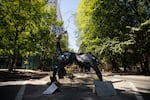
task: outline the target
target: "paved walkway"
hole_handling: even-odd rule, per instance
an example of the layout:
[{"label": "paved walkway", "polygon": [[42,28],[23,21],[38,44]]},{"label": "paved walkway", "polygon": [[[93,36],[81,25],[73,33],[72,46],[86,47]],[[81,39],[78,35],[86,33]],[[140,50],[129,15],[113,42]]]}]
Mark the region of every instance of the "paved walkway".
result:
[{"label": "paved walkway", "polygon": [[[117,94],[112,96],[97,96],[94,92],[93,94],[94,82],[96,80],[98,80],[96,74],[94,73],[76,73],[74,74],[75,78],[73,79],[72,80],[67,77],[63,78],[65,79],[61,79],[57,80],[62,84],[59,87],[59,91],[57,91],[53,94],[43,94],[43,92],[50,86],[46,84],[51,81],[49,80],[50,74],[42,78],[38,79],[39,78],[35,78],[28,80],[12,81],[4,82],[0,82],[0,86],[13,85],[22,85],[16,96],[15,100],[137,100],[134,92],[133,94],[133,90],[136,91],[136,88],[130,83],[124,80],[118,79],[116,78],[114,79],[106,76],[110,76],[113,75],[114,77],[114,74],[110,73],[103,73],[104,82],[105,81],[112,81],[114,87],[117,92]],[[28,70],[23,70],[25,71],[29,71],[39,74],[37,75],[42,75],[39,73],[43,73],[44,72]],[[146,76],[139,76],[135,78],[141,78],[141,79]],[[142,100],[143,99],[138,99],[138,100]],[[133,78],[132,76],[131,78]]]},{"label": "paved walkway", "polygon": [[[59,86],[59,91],[58,91],[53,94],[43,94],[43,90],[44,92],[48,87],[49,86],[44,84],[47,84],[45,83],[50,81],[49,78],[49,76],[46,76],[46,77],[39,80],[31,80],[27,82],[26,88],[23,95],[22,100],[136,100],[134,94],[127,92],[129,91],[122,90],[125,88],[117,89],[117,95],[115,95],[107,97],[103,97],[97,96],[94,92],[93,94],[93,89],[94,85],[93,85],[94,80],[97,80],[97,78],[95,74],[76,73],[75,76],[76,77],[72,80],[66,77],[64,79],[60,79],[59,81],[61,84],[60,88]],[[124,85],[121,82],[120,86]],[[119,83],[116,85],[119,86]],[[116,88],[116,86],[114,87]],[[17,100],[19,100],[18,98]]]}]

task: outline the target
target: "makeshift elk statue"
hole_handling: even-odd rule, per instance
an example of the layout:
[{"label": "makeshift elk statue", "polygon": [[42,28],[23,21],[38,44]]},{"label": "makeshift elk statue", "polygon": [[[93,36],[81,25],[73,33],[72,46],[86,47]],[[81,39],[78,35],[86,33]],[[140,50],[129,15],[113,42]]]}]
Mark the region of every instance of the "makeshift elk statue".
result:
[{"label": "makeshift elk statue", "polygon": [[58,73],[58,77],[61,78],[63,78],[66,74],[65,68],[63,68],[67,65],[74,63],[80,66],[87,68],[93,68],[93,69],[96,73],[100,81],[103,81],[101,72],[100,71],[98,67],[99,63],[98,59],[93,55],[90,53],[80,53],[80,54],[72,52],[64,51],[63,53],[60,47],[60,41],[61,35],[57,35],[57,36],[56,40],[57,39],[56,43],[57,41],[56,48],[56,65],[53,71],[53,76],[51,78],[51,82],[57,81],[56,76],[57,72]]}]

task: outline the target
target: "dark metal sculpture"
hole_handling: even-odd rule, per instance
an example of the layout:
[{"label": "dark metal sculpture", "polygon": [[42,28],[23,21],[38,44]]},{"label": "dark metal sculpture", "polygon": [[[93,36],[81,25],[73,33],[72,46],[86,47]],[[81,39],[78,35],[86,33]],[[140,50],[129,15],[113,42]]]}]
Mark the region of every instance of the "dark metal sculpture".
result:
[{"label": "dark metal sculpture", "polygon": [[57,72],[59,77],[59,78],[63,78],[66,74],[65,68],[63,68],[67,65],[74,63],[80,66],[88,68],[93,68],[93,69],[96,73],[100,81],[103,81],[101,72],[100,71],[98,67],[99,63],[98,59],[93,55],[90,53],[80,53],[80,54],[72,52],[66,51],[62,52],[60,45],[60,41],[61,35],[57,35],[57,39],[56,43],[57,41],[56,48],[56,65],[53,71],[53,76],[51,78],[51,82],[57,81],[56,76]]}]

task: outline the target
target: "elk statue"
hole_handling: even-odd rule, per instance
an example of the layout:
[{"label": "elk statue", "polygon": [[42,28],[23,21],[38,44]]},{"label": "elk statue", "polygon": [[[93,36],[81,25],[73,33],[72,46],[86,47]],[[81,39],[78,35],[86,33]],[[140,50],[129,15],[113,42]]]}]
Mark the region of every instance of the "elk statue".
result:
[{"label": "elk statue", "polygon": [[57,40],[56,43],[57,41],[56,46],[56,65],[53,71],[53,76],[49,79],[51,79],[51,82],[57,81],[56,74],[58,73],[59,78],[63,78],[66,74],[65,66],[70,64],[74,63],[80,66],[80,67],[89,68],[87,69],[92,68],[93,68],[93,69],[96,73],[100,81],[103,81],[102,77],[102,73],[100,71],[98,67],[99,63],[98,59],[96,58],[98,57],[96,57],[90,53],[77,53],[66,51],[62,52],[61,48],[60,47],[60,38],[61,38],[59,34],[56,39]]}]

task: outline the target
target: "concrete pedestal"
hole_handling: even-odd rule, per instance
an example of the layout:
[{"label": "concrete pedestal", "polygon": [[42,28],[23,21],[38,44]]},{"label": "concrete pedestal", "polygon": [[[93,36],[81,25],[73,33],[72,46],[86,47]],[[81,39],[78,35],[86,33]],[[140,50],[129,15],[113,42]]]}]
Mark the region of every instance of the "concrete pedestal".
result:
[{"label": "concrete pedestal", "polygon": [[53,94],[58,88],[58,87],[54,81],[43,93],[44,94]]},{"label": "concrete pedestal", "polygon": [[97,94],[99,96],[112,96],[117,94],[115,89],[114,89],[113,85],[111,81],[103,81],[105,82],[98,81],[94,81],[94,87],[93,92]]}]

